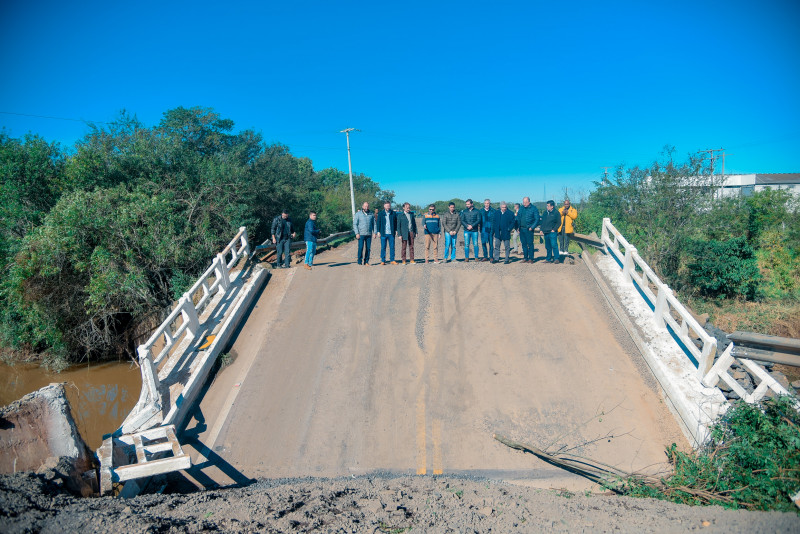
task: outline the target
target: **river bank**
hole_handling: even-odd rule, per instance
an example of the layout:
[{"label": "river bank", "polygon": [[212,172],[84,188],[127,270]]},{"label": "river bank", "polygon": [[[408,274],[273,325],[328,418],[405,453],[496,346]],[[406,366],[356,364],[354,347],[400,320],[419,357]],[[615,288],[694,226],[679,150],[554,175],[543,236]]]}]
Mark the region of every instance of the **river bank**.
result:
[{"label": "river bank", "polygon": [[797,532],[800,528],[800,515],[789,513],[726,510],[720,507],[693,507],[655,500],[593,494],[573,493],[517,486],[502,482],[455,476],[372,476],[332,479],[261,480],[246,487],[203,491],[186,494],[149,494],[127,500],[115,498],[76,498],[42,476],[27,473],[0,477],[0,531],[8,533],[37,531],[46,532],[191,532],[205,530],[232,532],[447,532],[506,532],[510,531],[587,532],[623,531],[628,532]]}]

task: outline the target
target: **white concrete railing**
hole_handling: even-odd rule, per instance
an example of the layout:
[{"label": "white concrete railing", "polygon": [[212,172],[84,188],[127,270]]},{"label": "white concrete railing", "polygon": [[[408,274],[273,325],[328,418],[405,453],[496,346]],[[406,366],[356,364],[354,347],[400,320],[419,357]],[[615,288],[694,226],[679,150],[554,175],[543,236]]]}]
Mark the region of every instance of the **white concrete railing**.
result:
[{"label": "white concrete railing", "polygon": [[[144,359],[150,359],[157,367],[169,353],[171,349],[175,344],[180,342],[186,333],[192,340],[196,335],[199,329],[199,316],[216,292],[226,292],[230,286],[230,270],[242,256],[250,255],[250,248],[245,227],[241,227],[238,233],[228,245],[214,259],[211,265],[194,284],[179,300],[178,304],[160,326],[156,329],[148,340],[137,348],[137,353],[141,364]],[[152,351],[153,347],[162,336],[164,340],[164,347],[157,355],[153,356]],[[202,294],[195,305],[194,296],[202,289]],[[182,322],[179,326],[174,324],[178,318],[182,317]],[[229,254],[231,259],[226,259]]]},{"label": "white concrete railing", "polygon": [[[709,372],[714,362],[717,344],[716,340],[703,329],[690,313],[677,299],[667,284],[663,283],[637,252],[636,248],[631,245],[612,224],[610,218],[604,218],[601,239],[607,250],[622,266],[623,275],[638,287],[640,291],[653,309],[655,326],[666,330],[668,326],[694,358],[698,364],[697,376],[701,379]],[[695,346],[693,338],[689,336],[690,330],[702,341],[702,350]],[[677,320],[673,315],[677,315]]]},{"label": "white concrete railing", "polygon": [[[711,369],[702,379],[703,384],[709,387],[715,387],[721,381],[728,385],[741,399],[748,403],[755,403],[762,399],[770,389],[779,395],[791,395],[788,391],[784,388],[761,366],[749,359],[734,357],[732,353],[735,344],[731,342]],[[747,392],[728,371],[736,361],[753,376],[759,380],[759,384],[751,394]],[[800,412],[800,402],[794,402],[795,408]]]},{"label": "white concrete railing", "polygon": [[[160,392],[159,366],[170,353],[173,347],[186,339],[190,341],[196,337],[200,329],[199,317],[216,292],[225,293],[230,286],[230,270],[241,256],[251,254],[245,226],[241,227],[237,234],[221,253],[217,254],[211,265],[191,288],[179,299],[178,304],[144,344],[136,348],[142,376],[142,388],[139,400],[130,415],[126,419],[120,429],[124,433],[141,429],[140,427],[163,410]],[[165,345],[158,354],[153,355],[153,348],[162,337]],[[193,300],[199,291],[203,291],[196,304]],[[231,260],[225,259],[228,254],[232,256]],[[177,324],[179,317],[182,323]]]}]

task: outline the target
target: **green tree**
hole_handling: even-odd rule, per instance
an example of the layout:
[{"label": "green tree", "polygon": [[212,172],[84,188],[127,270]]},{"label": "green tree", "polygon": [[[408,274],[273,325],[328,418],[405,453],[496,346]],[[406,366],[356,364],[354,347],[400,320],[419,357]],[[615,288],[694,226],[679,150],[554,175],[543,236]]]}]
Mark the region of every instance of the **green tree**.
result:
[{"label": "green tree", "polygon": [[[602,217],[610,217],[613,223],[638,250],[659,275],[668,280],[676,280],[680,265],[682,247],[688,238],[693,237],[699,216],[713,204],[718,179],[705,172],[700,157],[690,156],[687,162],[678,165],[672,160],[673,150],[668,147],[664,151],[664,160],[655,162],[648,167],[619,167],[615,170],[614,179],[607,183],[596,182],[597,189],[590,194],[588,201],[589,205],[580,216],[595,224],[602,223]],[[587,228],[596,231],[600,228]]]},{"label": "green tree", "polygon": [[[148,127],[126,112],[110,124],[94,125],[69,156],[38,138],[29,136],[20,141],[0,135],[0,169],[4,196],[0,200],[0,258],[4,267],[0,279],[0,349],[42,354],[52,362],[108,357],[132,352],[133,334],[140,325],[169,306],[207,266],[213,254],[222,248],[241,225],[247,227],[252,242],[259,243],[269,238],[271,219],[287,208],[300,226],[311,209],[320,212],[321,225],[326,234],[350,228],[349,177],[334,168],[315,173],[311,160],[293,156],[285,145],[264,143],[260,135],[250,130],[234,131],[234,124],[207,107],[180,108],[167,111],[158,126]],[[370,178],[361,174],[354,177],[357,196],[373,203],[395,197]]]},{"label": "green tree", "polygon": [[0,132],[0,213],[0,261],[13,253],[19,241],[32,229],[38,225],[57,200],[64,170],[65,157],[59,146],[34,135],[27,135],[21,139],[13,139]]}]

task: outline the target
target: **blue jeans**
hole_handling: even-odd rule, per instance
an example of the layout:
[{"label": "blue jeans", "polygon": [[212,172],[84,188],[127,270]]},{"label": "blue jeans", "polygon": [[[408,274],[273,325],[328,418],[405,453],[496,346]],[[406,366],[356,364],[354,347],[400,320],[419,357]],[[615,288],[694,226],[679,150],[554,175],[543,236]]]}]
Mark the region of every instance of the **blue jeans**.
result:
[{"label": "blue jeans", "polygon": [[386,246],[388,241],[390,251],[390,261],[395,261],[395,237],[392,235],[381,235],[381,260],[384,264],[386,261]]},{"label": "blue jeans", "polygon": [[469,248],[470,240],[473,244],[474,254],[475,259],[478,259],[479,255],[478,231],[464,231],[465,260],[469,258]]},{"label": "blue jeans", "polygon": [[443,259],[447,260],[448,256],[448,251],[450,251],[450,259],[455,261],[456,257],[456,247],[457,235],[452,235],[448,232],[444,233],[445,240],[444,255]]},{"label": "blue jeans", "polygon": [[276,247],[277,261],[277,265],[279,268],[282,264],[286,268],[290,268],[291,254],[290,250],[291,244],[291,239],[282,239],[277,241]]},{"label": "blue jeans", "polygon": [[483,253],[483,257],[490,260],[493,259],[493,239],[492,235],[491,228],[486,229],[482,229],[481,234],[481,238]]},{"label": "blue jeans", "polygon": [[310,266],[313,266],[313,260],[316,253],[317,243],[310,241],[306,241],[306,246],[305,263]]},{"label": "blue jeans", "polygon": [[358,264],[361,265],[362,263],[362,251],[363,253],[363,264],[368,264],[370,255],[372,239],[372,234],[366,235],[361,235],[358,240],[358,257],[357,255]]},{"label": "blue jeans", "polygon": [[546,249],[547,253],[546,260],[550,260],[559,261],[560,257],[557,240],[558,234],[554,232],[550,232],[545,235],[545,241]]}]

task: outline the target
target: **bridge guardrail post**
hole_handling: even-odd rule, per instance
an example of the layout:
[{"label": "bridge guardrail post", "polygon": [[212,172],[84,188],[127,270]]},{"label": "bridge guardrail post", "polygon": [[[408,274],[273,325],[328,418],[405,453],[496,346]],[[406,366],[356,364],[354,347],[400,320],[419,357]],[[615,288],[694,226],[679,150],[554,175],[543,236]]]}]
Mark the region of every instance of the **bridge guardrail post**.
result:
[{"label": "bridge guardrail post", "polygon": [[711,339],[713,340],[706,341],[703,345],[700,361],[698,363],[698,375],[701,381],[709,372],[713,365],[716,354],[717,344],[716,339]]},{"label": "bridge guardrail post", "polygon": [[158,372],[153,362],[150,349],[140,345],[137,349],[143,382],[143,387],[147,387],[150,392],[150,398],[153,403],[156,403],[159,399],[158,392],[160,385],[158,376]]},{"label": "bridge guardrail post", "polygon": [[609,238],[608,226],[611,222],[610,218],[604,218],[601,231],[601,240],[603,244],[607,247],[607,245]]},{"label": "bridge guardrail post", "polygon": [[623,266],[623,274],[628,278],[632,278],[633,264],[633,254],[637,253],[637,249],[632,246],[628,246],[625,250]]},{"label": "bridge guardrail post", "polygon": [[215,272],[220,283],[219,282],[220,291],[225,292],[229,289],[230,283],[230,278],[229,273],[226,262],[223,255],[220,253],[218,253],[215,260],[217,264],[215,270]]},{"label": "bridge guardrail post", "polygon": [[188,332],[192,339],[194,339],[198,333],[200,328],[199,318],[197,312],[190,295],[185,295],[181,296],[180,303],[182,309],[181,311],[185,320],[188,324],[187,328]]},{"label": "bridge guardrail post", "polygon": [[654,318],[658,327],[662,328],[666,328],[666,323],[664,319],[664,314],[667,310],[667,293],[672,294],[671,289],[666,284],[660,283],[658,287],[658,291],[654,311]]},{"label": "bridge guardrail post", "polygon": [[245,255],[250,257],[250,246],[248,237],[246,227],[241,227],[240,230],[242,233],[241,240],[242,246],[240,249],[240,255]]}]

